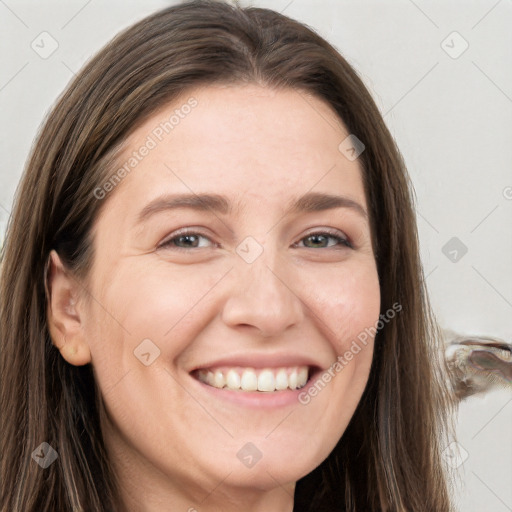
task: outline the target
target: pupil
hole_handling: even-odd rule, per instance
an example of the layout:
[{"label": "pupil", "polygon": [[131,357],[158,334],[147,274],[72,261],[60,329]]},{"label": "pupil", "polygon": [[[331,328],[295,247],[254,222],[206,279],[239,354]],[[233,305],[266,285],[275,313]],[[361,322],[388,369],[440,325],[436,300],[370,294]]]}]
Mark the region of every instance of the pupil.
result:
[{"label": "pupil", "polygon": [[325,236],[321,235],[314,235],[310,236],[310,238],[313,242],[314,245],[322,244],[323,241],[325,241]]},{"label": "pupil", "polygon": [[[197,239],[198,238],[194,235],[183,235],[178,239],[181,241],[185,240],[185,245],[191,245],[195,246],[194,241],[193,239]],[[186,242],[188,242],[193,242],[190,244]]]}]

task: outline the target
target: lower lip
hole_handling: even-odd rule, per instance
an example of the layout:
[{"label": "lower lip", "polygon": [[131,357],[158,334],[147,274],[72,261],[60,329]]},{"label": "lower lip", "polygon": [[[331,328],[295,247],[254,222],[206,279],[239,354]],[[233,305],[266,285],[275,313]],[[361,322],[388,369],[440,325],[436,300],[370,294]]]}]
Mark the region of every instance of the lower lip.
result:
[{"label": "lower lip", "polygon": [[292,405],[300,405],[299,396],[302,393],[307,393],[309,387],[314,385],[315,375],[312,375],[304,387],[294,390],[287,390],[268,392],[252,392],[232,390],[225,388],[220,389],[204,383],[193,377],[191,377],[198,386],[212,397],[227,401],[239,406],[259,409],[266,408],[270,409],[275,408],[280,408]]}]

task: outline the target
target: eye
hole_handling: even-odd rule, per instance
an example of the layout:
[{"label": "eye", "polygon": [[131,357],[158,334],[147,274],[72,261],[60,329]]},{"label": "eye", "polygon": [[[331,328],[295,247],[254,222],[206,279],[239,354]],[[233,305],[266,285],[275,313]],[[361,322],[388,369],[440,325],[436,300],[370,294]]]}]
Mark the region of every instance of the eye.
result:
[{"label": "eye", "polygon": [[[348,240],[342,236],[338,232],[320,231],[318,232],[310,233],[305,237],[300,240],[300,242],[305,241],[309,241],[313,245],[305,245],[301,247],[309,248],[336,248],[341,245],[346,247],[353,248],[352,244]],[[329,245],[329,240],[334,240],[335,243],[330,243]],[[294,244],[294,248],[298,246],[297,244]]]},{"label": "eye", "polygon": [[190,249],[203,248],[209,246],[206,244],[201,244],[201,239],[204,240],[211,241],[209,238],[197,232],[189,230],[183,230],[173,236],[172,238],[168,239],[161,244],[158,248],[183,249],[183,250]]},{"label": "eye", "polygon": [[[352,244],[338,232],[320,231],[309,234],[301,239],[300,242],[306,241],[312,245],[305,244],[301,246],[297,243],[293,244],[293,247],[301,247],[317,249],[320,248],[338,248],[341,246],[353,248]],[[210,238],[196,231],[188,230],[182,230],[162,243],[158,248],[165,248],[182,250],[193,249],[198,249],[208,247],[208,242],[202,244],[200,240],[203,240],[211,242]],[[334,240],[334,244],[329,242]]]}]

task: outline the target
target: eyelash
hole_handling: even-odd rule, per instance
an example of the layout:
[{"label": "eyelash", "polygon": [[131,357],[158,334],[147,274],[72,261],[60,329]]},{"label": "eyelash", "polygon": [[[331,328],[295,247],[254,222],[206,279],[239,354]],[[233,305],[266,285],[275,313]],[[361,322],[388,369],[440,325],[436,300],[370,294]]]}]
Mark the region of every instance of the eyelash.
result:
[{"label": "eyelash", "polygon": [[[189,229],[185,229],[175,234],[174,236],[161,244],[158,248],[170,248],[173,250],[184,251],[188,251],[192,249],[202,249],[199,247],[194,247],[186,248],[173,245],[173,242],[182,237],[193,235],[205,238],[211,241],[207,236],[197,231]],[[313,232],[309,233],[301,239],[300,238],[299,242],[314,236],[322,236],[336,240],[338,242],[336,246],[321,247],[320,249],[336,249],[336,247],[340,245],[349,248],[353,248],[353,246],[349,241],[349,240],[339,235],[337,231],[331,231],[327,229],[326,230]],[[303,247],[309,249],[318,249],[311,247]],[[294,243],[293,246],[296,247],[298,243]]]}]

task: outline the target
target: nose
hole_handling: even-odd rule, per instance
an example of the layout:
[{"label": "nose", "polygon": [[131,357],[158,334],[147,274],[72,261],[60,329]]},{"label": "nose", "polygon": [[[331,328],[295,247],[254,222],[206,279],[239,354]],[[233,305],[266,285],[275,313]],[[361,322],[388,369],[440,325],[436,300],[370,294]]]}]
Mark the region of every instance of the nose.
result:
[{"label": "nose", "polygon": [[230,295],[223,308],[222,317],[225,324],[233,328],[242,326],[257,329],[261,337],[276,337],[288,329],[300,323],[303,317],[303,304],[296,290],[296,285],[282,267],[278,268],[273,264],[271,269],[266,259],[262,257],[250,264],[243,262],[235,269],[233,285]]}]

